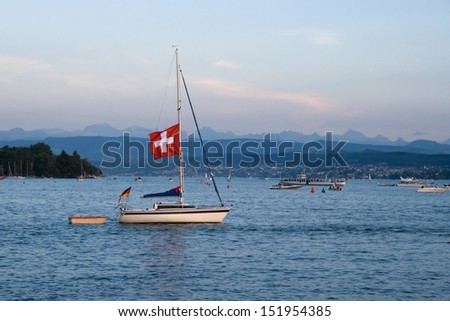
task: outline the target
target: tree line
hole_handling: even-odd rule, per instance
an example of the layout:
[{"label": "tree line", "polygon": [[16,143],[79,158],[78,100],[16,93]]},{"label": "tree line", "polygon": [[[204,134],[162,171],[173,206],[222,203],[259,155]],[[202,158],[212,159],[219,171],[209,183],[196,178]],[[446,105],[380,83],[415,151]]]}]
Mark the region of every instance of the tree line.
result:
[{"label": "tree line", "polygon": [[65,178],[75,178],[81,176],[89,176],[91,175],[98,176],[102,174],[101,170],[91,164],[87,159],[83,158],[75,151],[70,155],[63,150],[58,156],[54,154],[50,146],[44,143],[37,143],[28,147],[15,147],[3,146],[0,150],[0,176],[27,176],[42,177]]}]

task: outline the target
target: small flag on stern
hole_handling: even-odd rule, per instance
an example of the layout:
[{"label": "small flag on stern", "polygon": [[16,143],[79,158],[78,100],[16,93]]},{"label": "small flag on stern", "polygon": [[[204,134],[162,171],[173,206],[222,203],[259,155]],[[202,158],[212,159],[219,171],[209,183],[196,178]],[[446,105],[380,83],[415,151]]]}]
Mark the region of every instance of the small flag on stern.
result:
[{"label": "small flag on stern", "polygon": [[123,191],[120,196],[118,202],[119,203],[120,203],[122,198],[128,198],[131,191],[131,185],[130,187]]}]

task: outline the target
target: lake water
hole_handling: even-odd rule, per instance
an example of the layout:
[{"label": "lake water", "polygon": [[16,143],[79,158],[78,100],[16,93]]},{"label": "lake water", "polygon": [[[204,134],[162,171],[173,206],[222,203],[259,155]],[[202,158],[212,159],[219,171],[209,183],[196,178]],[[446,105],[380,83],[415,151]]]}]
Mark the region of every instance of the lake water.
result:
[{"label": "lake water", "polygon": [[[377,180],[367,181],[349,180],[343,191],[321,193],[319,187],[313,194],[308,187],[297,190],[269,190],[278,181],[237,178],[228,184],[222,177],[218,182],[224,200],[235,206],[222,224],[194,225],[122,225],[115,222],[117,201],[121,192],[129,186],[133,187],[128,203],[136,207],[149,206],[151,201],[138,198],[142,193],[163,191],[177,185],[162,177],[144,177],[141,184],[129,177],[107,178],[83,181],[51,179],[0,180],[1,208],[0,214],[0,300],[450,300],[450,191],[440,194],[417,194],[414,187],[377,187]],[[186,199],[195,203],[217,202],[213,189],[198,178],[186,178]],[[103,225],[69,225],[67,217],[72,215],[107,215],[109,220]]]}]

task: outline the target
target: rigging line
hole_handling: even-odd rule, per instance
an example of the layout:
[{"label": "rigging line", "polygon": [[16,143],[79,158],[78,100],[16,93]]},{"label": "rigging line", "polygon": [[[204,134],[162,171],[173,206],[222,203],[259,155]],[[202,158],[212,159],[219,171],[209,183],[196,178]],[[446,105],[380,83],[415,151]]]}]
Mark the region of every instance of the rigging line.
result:
[{"label": "rigging line", "polygon": [[158,130],[163,108],[164,108],[164,104],[166,99],[168,88],[170,78],[173,71],[174,62],[175,58],[175,54],[174,54],[167,74],[163,88],[161,92],[159,101],[160,107],[159,113],[156,122],[156,127],[155,125],[156,130]]},{"label": "rigging line", "polygon": [[224,206],[224,204],[221,197],[216,184],[215,179],[212,173],[211,167],[206,151],[201,134],[199,128],[197,120],[193,107],[187,87],[182,70],[180,68],[180,72],[187,97],[192,113],[194,121],[199,137],[203,152],[203,156],[208,169],[208,171],[212,180],[214,188],[222,207]]}]

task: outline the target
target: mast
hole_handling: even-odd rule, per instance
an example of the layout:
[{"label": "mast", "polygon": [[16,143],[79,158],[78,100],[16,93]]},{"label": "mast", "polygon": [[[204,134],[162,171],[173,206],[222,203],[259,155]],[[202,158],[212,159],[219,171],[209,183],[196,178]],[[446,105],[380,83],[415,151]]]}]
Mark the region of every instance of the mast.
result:
[{"label": "mast", "polygon": [[182,139],[181,134],[182,130],[181,121],[181,96],[180,75],[181,69],[179,64],[178,53],[178,48],[176,48],[176,57],[177,79],[177,108],[178,114],[179,136],[179,144],[180,148],[179,159],[179,166],[180,184],[181,188],[180,189],[180,203],[183,204],[184,184],[183,160],[182,145]]}]

